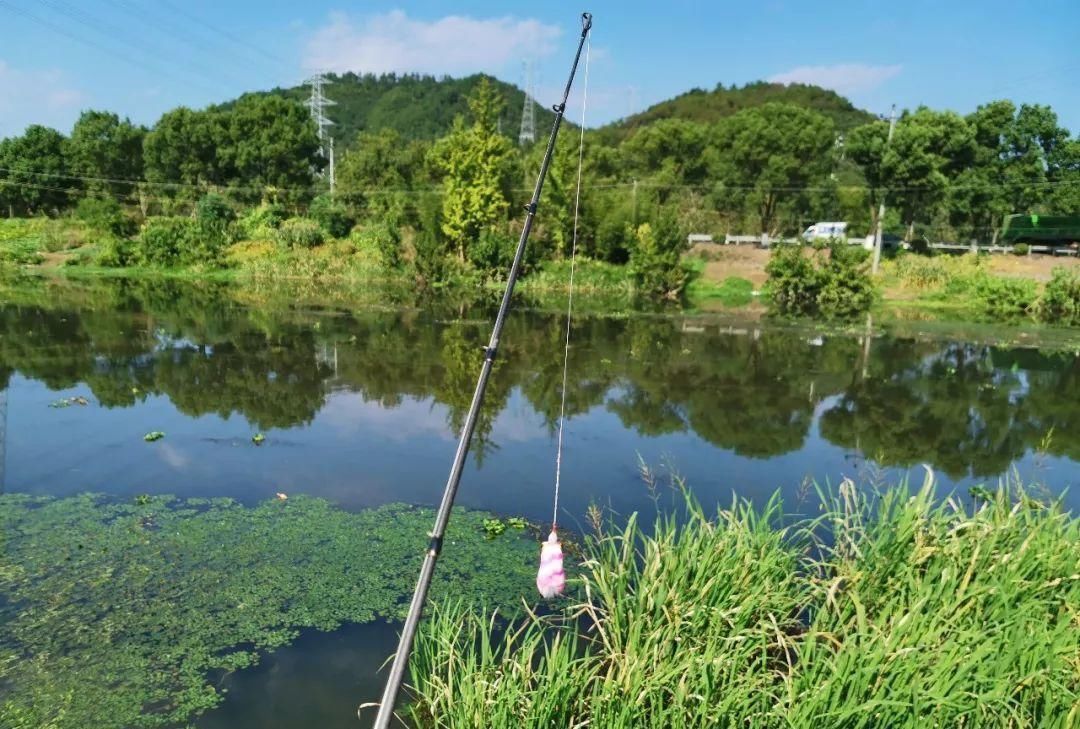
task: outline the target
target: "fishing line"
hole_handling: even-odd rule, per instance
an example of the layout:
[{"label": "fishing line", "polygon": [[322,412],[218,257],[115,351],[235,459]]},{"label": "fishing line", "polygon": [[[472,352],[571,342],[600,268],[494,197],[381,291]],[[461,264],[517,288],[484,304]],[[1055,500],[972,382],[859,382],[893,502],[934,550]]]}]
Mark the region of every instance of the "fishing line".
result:
[{"label": "fishing line", "polygon": [[557,523],[561,477],[561,471],[565,424],[566,398],[568,375],[568,365],[572,327],[572,310],[579,225],[579,215],[582,181],[584,138],[589,78],[589,68],[591,48],[591,37],[587,39],[584,71],[582,109],[580,129],[578,163],[574,209],[571,260],[569,282],[566,331],[557,445],[552,528],[554,532]]}]

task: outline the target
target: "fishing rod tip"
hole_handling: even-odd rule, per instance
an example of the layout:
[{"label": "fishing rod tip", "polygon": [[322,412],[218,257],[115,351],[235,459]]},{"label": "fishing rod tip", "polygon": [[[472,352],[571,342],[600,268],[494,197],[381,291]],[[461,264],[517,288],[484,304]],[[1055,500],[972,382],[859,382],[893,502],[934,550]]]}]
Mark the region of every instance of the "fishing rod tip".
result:
[{"label": "fishing rod tip", "polygon": [[588,33],[592,26],[592,14],[588,12],[583,12],[581,18],[582,16],[582,27],[583,25],[582,35]]}]

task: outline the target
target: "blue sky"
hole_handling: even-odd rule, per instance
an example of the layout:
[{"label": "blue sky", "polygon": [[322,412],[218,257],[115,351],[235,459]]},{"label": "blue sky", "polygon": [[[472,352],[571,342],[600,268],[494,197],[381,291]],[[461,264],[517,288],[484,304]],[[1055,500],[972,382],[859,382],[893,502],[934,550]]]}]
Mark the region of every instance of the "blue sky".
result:
[{"label": "blue sky", "polygon": [[596,15],[587,122],[604,123],[691,88],[766,79],[811,81],[837,90],[872,112],[885,113],[892,102],[905,109],[921,104],[965,112],[997,97],[1052,105],[1067,128],[1080,132],[1080,2],[1076,0],[910,0],[890,2],[759,0],[755,2],[550,2],[387,2],[208,0],[0,0],[0,137],[18,133],[29,123],[47,123],[67,132],[81,109],[103,107],[149,125],[164,111],[181,104],[197,107],[234,97],[242,91],[297,83],[313,70],[416,71],[460,75],[482,70],[521,84],[523,57],[536,57],[539,101],[554,102],[579,31],[577,15],[584,8]]}]

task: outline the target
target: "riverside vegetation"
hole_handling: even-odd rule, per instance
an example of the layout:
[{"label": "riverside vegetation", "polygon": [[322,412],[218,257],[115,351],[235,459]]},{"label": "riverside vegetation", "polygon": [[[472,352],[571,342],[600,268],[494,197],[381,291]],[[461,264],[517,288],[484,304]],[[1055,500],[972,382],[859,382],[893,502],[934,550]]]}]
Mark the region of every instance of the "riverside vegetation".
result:
[{"label": "riverside vegetation", "polygon": [[[340,128],[346,130],[333,199],[320,172],[327,165],[315,128],[292,89],[251,95],[206,110],[174,109],[148,130],[105,111],[85,111],[68,136],[38,125],[0,143],[0,208],[19,220],[1,235],[0,258],[19,265],[65,262],[83,270],[186,271],[191,274],[356,282],[389,279],[434,287],[451,283],[479,286],[505,273],[521,217],[512,201],[525,198],[542,156],[542,144],[517,149],[505,134],[506,98],[520,99],[520,92],[487,77],[440,81],[418,77],[347,77],[334,82],[342,97]],[[848,219],[852,231],[873,230],[878,202],[889,202],[885,228],[913,238],[992,240],[1006,213],[1045,213],[1080,209],[1080,141],[1061,126],[1050,107],[994,101],[966,116],[922,108],[901,115],[892,144],[885,146],[886,126],[831,92],[803,85],[752,84],[742,88],[696,90],[584,135],[583,190],[577,226],[586,284],[653,301],[706,293],[693,284],[694,262],[685,260],[687,232],[761,232],[792,235],[817,219]],[[559,142],[525,269],[543,287],[566,286],[553,272],[565,265],[573,235],[578,135],[569,127]],[[812,314],[844,313],[863,308],[871,298],[863,288],[850,294],[822,280],[823,300],[804,308]],[[715,282],[716,299],[740,301],[743,282]],[[781,311],[817,297],[803,293],[778,299]],[[28,216],[64,219],[24,223]],[[1008,283],[1010,299],[1024,295]]]},{"label": "riverside vegetation", "polygon": [[648,530],[631,517],[622,529],[600,524],[586,543],[584,564],[569,604],[556,606],[552,615],[529,614],[509,622],[478,614],[453,601],[436,610],[422,630],[412,662],[411,714],[418,727],[512,726],[697,727],[869,727],[886,726],[1071,727],[1080,722],[1080,522],[1052,502],[1040,502],[1020,488],[980,489],[972,507],[954,497],[940,498],[930,477],[914,494],[900,486],[871,497],[846,480],[835,495],[824,495],[820,517],[791,524],[776,497],[759,510],[740,500],[711,519],[686,492],[684,518],[664,517]]}]

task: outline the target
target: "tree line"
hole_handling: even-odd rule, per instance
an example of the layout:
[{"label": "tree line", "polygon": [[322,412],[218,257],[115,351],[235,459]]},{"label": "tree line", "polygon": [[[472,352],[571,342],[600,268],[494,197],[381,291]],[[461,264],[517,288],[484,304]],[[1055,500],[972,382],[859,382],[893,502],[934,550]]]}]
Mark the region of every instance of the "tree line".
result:
[{"label": "tree line", "polygon": [[[876,120],[840,130],[827,111],[769,100],[708,122],[671,117],[640,121],[613,135],[611,126],[584,134],[578,248],[591,258],[647,272],[678,260],[687,232],[794,234],[816,220],[848,220],[852,235],[871,232],[882,199],[889,205],[884,227],[911,238],[991,241],[1007,213],[1080,212],[1080,140],[1061,125],[1051,107],[994,101],[967,115],[922,108],[902,113],[890,141],[887,121]],[[44,126],[31,126],[21,135],[0,141],[0,209],[13,216],[66,214],[87,199],[116,200],[141,222],[152,215],[190,215],[201,197],[218,192],[235,208],[272,205],[284,208],[283,217],[306,214],[314,201],[328,192],[325,151],[307,111],[297,100],[275,95],[247,95],[230,104],[199,110],[175,108],[147,129],[107,111],[84,111],[68,136]],[[435,140],[409,138],[392,128],[359,131],[338,156],[333,204],[347,224],[386,226],[399,255],[438,277],[447,264],[493,270],[504,265],[508,247],[541,160],[544,144],[518,148],[499,126],[505,105],[496,86],[481,78],[468,99],[469,112]],[[579,135],[563,132],[548,179],[531,255],[533,261],[567,256],[574,231]],[[673,269],[654,282],[658,290],[678,286],[679,273]]]}]

